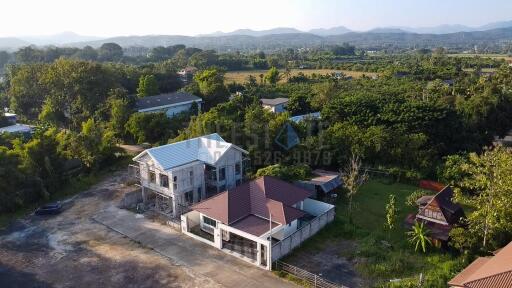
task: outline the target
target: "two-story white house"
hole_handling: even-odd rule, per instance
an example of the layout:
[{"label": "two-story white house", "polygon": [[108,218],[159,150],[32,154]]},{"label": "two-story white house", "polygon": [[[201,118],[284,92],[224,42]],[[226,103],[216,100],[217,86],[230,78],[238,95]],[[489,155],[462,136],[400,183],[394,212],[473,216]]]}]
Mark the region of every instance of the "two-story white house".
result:
[{"label": "two-story white house", "polygon": [[138,165],[144,203],[149,205],[159,212],[174,218],[185,212],[190,205],[212,196],[227,189],[240,185],[243,181],[244,161],[248,152],[233,144],[227,142],[215,133],[209,135],[148,149],[142,152],[133,159]]}]

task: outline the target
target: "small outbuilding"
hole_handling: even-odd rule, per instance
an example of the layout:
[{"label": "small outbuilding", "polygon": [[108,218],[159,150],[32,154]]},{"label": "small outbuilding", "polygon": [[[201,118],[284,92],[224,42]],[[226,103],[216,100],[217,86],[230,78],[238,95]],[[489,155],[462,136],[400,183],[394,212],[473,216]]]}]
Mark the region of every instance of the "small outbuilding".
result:
[{"label": "small outbuilding", "polygon": [[147,113],[164,112],[170,118],[179,113],[189,111],[194,103],[196,103],[198,107],[198,111],[202,110],[201,109],[202,100],[200,97],[184,92],[175,92],[171,93],[167,93],[158,95],[139,98],[136,103],[136,110],[139,112]]},{"label": "small outbuilding", "polygon": [[322,200],[327,196],[332,194],[337,188],[342,186],[342,181],[340,175],[340,173],[336,172],[318,169],[311,172],[315,175],[309,180],[296,181],[296,185],[297,185],[313,192],[313,198]]},{"label": "small outbuilding", "polygon": [[262,98],[261,101],[262,106],[267,109],[275,113],[281,113],[285,112],[288,104],[289,100],[288,98],[276,98],[272,99]]}]

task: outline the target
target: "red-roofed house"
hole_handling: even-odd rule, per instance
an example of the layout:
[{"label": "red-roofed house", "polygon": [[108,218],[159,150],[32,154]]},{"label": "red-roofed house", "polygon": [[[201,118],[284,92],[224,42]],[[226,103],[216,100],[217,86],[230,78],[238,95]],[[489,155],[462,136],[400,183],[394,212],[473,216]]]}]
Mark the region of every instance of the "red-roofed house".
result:
[{"label": "red-roofed house", "polygon": [[512,241],[506,246],[491,257],[479,257],[461,272],[448,282],[449,287],[478,288],[512,288]]},{"label": "red-roofed house", "polygon": [[305,189],[271,176],[265,176],[240,185],[196,204],[191,207],[192,211],[182,216],[182,231],[190,236],[266,269],[271,269],[271,262],[266,259],[276,260],[290,252],[281,249],[282,241],[291,241],[295,234],[300,233],[299,241],[287,246],[293,248],[314,234],[322,227],[334,219],[334,206],[308,198],[314,193]]}]

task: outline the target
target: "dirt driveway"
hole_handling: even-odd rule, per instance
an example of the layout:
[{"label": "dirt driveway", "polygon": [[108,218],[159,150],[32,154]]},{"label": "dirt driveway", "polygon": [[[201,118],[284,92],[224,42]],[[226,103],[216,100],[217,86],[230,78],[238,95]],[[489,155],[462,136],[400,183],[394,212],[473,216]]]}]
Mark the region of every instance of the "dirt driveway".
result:
[{"label": "dirt driveway", "polygon": [[317,274],[330,281],[350,287],[370,287],[371,283],[360,276],[355,269],[355,262],[343,256],[343,251],[352,251],[356,249],[355,242],[348,240],[340,240],[338,241],[326,242],[321,250],[302,250],[300,249],[287,258],[285,262],[299,267],[313,273]]},{"label": "dirt driveway", "polygon": [[[124,192],[132,189],[123,185],[127,176],[125,172],[117,172],[93,188],[64,202],[64,212],[57,216],[43,217],[29,216],[19,220],[0,232],[0,287],[144,287],[236,287],[220,284],[207,275],[198,273],[186,265],[181,265],[91,219],[97,212],[116,206]],[[291,284],[282,282],[286,286]]]}]

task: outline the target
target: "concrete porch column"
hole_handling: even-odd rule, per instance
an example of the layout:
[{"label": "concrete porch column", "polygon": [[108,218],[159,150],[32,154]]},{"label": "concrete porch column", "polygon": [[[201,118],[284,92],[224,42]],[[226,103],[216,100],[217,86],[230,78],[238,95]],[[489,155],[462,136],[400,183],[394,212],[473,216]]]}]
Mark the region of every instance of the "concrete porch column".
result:
[{"label": "concrete porch column", "polygon": [[181,229],[183,233],[188,232],[188,223],[186,214],[182,215],[181,216]]},{"label": "concrete porch column", "polygon": [[257,260],[256,258],[258,265],[261,265],[261,254],[262,246],[261,246],[262,244],[258,242],[257,243]]},{"label": "concrete porch column", "polygon": [[176,202],[177,202],[176,196],[172,197],[170,197],[169,200],[172,201],[172,210],[173,208],[172,214],[174,218],[178,217],[179,216],[178,213],[177,208],[178,210],[178,206]]},{"label": "concrete porch column", "polygon": [[216,248],[221,249],[222,249],[222,230],[218,227],[216,228],[214,228],[214,243]]},{"label": "concrete porch column", "polygon": [[147,201],[147,197],[146,193],[145,188],[144,186],[141,186],[141,190],[143,203],[146,203]]}]

